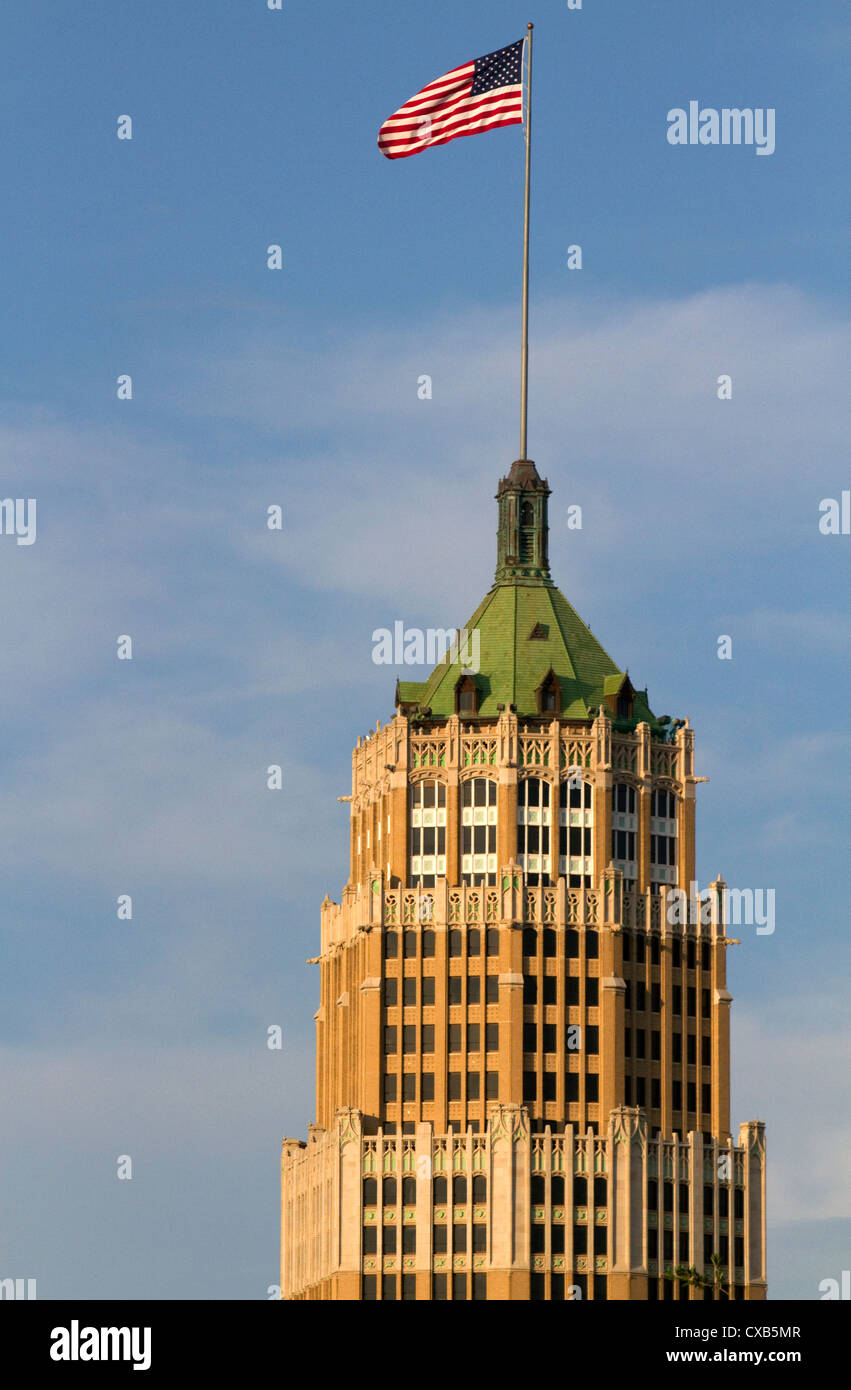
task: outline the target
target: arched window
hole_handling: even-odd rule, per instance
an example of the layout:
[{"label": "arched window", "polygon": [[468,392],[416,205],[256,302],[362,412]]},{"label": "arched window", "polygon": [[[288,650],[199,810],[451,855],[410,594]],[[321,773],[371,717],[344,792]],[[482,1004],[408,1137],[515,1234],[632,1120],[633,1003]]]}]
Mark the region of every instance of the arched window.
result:
[{"label": "arched window", "polygon": [[651,796],[650,861],[651,886],[657,889],[660,884],[677,884],[677,798],[673,792],[656,788]]},{"label": "arched window", "polygon": [[612,808],[612,832],[611,857],[615,866],[621,870],[624,876],[624,887],[630,890],[634,888],[636,876],[637,801],[635,788],[624,782],[616,782],[613,787]]},{"label": "arched window", "polygon": [[524,778],[518,784],[517,823],[517,861],[527,874],[527,882],[532,886],[549,885],[551,881],[551,787],[547,781],[537,778]]},{"label": "arched window", "polygon": [[434,887],[437,878],[446,876],[446,786],[441,782],[426,780],[410,786],[410,870],[409,879],[412,884],[421,883],[423,887]]},{"label": "arched window", "polygon": [[464,782],[462,786],[461,865],[463,882],[468,885],[496,885],[497,867],[497,783],[487,778],[476,778]]},{"label": "arched window", "polygon": [[567,878],[569,887],[591,887],[594,872],[593,857],[593,791],[591,785],[575,774],[561,781],[560,788],[559,831],[559,875]]},{"label": "arched window", "polygon": [[478,711],[479,695],[476,679],[472,673],[460,676],[455,687],[455,701],[456,713],[463,717],[476,715]]},{"label": "arched window", "polygon": [[551,668],[535,692],[537,697],[539,713],[543,715],[549,713],[557,715],[561,713],[562,703],[560,683]]}]

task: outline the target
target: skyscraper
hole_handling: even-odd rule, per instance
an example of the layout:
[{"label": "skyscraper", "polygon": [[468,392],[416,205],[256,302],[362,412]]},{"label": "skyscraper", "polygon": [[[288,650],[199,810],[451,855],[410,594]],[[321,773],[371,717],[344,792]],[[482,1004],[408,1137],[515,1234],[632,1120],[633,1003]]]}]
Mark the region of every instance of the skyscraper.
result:
[{"label": "skyscraper", "polygon": [[[726,982],[726,886],[717,879],[703,902],[695,896],[695,740],[688,722],[657,716],[551,581],[548,556],[548,486],[530,460],[517,460],[499,484],[497,566],[493,585],[456,642],[424,682],[398,682],[394,720],[356,742],[352,767],[350,876],[339,903],[322,903],[316,1113],[307,1141],[284,1139],[282,1162],[282,1298],[492,1300],[655,1299],[716,1296],[765,1298],[765,1141],[761,1122],[743,1123],[734,1144],[729,1115],[730,997]],[[689,1267],[714,1288],[668,1276]]]}]

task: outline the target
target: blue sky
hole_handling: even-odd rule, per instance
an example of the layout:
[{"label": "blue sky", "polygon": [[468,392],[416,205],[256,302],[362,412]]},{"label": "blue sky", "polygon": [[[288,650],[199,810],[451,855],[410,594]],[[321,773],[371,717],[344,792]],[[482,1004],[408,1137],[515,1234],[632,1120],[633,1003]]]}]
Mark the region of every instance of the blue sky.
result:
[{"label": "blue sky", "polygon": [[[847,180],[842,177],[851,23],[840,4],[601,4],[433,3],[427,7],[311,3],[90,3],[75,10],[50,2],[7,16],[0,92],[3,217],[0,443],[4,495],[38,498],[38,542],[25,548],[0,535],[6,678],[1,684],[0,857],[3,879],[0,1065],[3,1277],[37,1277],[40,1297],[261,1297],[277,1279],[279,1142],[311,1119],[317,907],[345,881],[350,749],[358,734],[391,715],[395,673],[370,661],[376,626],[463,624],[490,583],[495,555],[495,483],[516,456],[522,133],[513,127],[390,164],[376,151],[378,125],[419,87],[455,65],[512,41],[536,20],[529,451],[552,486],[551,550],[556,581],[658,711],[690,716],[698,737],[700,878],[777,890],[777,932],[745,932],[729,963],[734,1006],[734,1124],[757,1115],[769,1125],[772,1294],[807,1299],[851,1261],[847,907],[849,537],[819,535],[819,501],[847,489]],[[666,112],[694,98],[706,106],[775,107],[777,151],[668,146]],[[116,1155],[134,1156],[133,1182],[116,1181]],[[118,894],[133,894],[133,923],[116,921]],[[283,792],[266,791],[264,769],[283,766]],[[116,377],[133,375],[133,402],[116,400]],[[115,659],[120,633],[134,636],[133,662]],[[265,530],[266,507],[283,506],[283,531]],[[583,505],[583,531],[567,531],[566,507]],[[266,1050],[266,1028],[283,1026],[283,1052]],[[269,243],[283,246],[283,271],[265,268]],[[733,400],[716,400],[718,374],[733,376]],[[133,116],[133,141],[116,140],[116,119]],[[716,659],[718,635],[732,635],[733,660]],[[567,271],[571,243],[583,245],[583,270]],[[419,375],[433,377],[433,399],[417,400]]]}]

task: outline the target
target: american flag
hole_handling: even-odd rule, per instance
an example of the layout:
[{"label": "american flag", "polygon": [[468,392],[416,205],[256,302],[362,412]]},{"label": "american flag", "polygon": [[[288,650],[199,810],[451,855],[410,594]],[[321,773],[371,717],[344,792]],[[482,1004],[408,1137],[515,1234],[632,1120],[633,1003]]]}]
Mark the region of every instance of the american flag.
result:
[{"label": "american flag", "polygon": [[444,144],[456,138],[523,121],[522,59],[524,39],[466,64],[431,82],[408,101],[382,125],[378,138],[379,148],[386,157],[392,159],[410,156],[430,146]]}]

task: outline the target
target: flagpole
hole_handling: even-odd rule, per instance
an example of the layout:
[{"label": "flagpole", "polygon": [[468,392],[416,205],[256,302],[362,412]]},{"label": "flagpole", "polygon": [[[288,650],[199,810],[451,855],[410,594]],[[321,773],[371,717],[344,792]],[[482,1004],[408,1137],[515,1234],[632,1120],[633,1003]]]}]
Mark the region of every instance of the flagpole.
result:
[{"label": "flagpole", "polygon": [[532,41],[534,24],[530,22],[527,26],[528,34],[525,138],[526,138],[525,183],[524,243],[523,268],[521,373],[521,420],[520,459],[525,461],[527,446],[528,353],[528,304],[529,270],[530,182],[531,156],[531,94],[532,72]]}]

